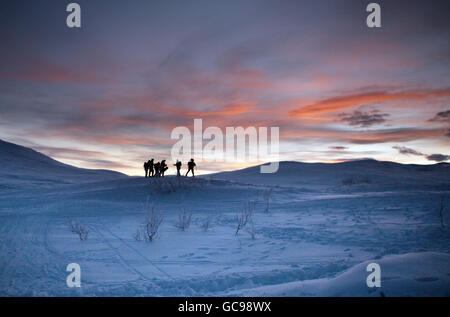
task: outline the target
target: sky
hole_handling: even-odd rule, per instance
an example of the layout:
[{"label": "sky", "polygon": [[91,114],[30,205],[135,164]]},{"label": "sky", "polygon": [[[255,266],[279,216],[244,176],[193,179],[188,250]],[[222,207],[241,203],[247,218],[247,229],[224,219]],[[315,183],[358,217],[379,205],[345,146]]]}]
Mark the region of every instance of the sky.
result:
[{"label": "sky", "polygon": [[[0,139],[30,147],[63,162],[84,168],[111,169],[133,175],[143,174],[142,163],[150,158],[172,160],[170,152],[177,140],[169,138],[172,130],[179,126],[193,127],[194,118],[203,118],[203,126],[230,127],[280,127],[280,160],[311,162],[336,162],[367,158],[405,163],[432,164],[450,160],[450,36],[450,1],[377,1],[381,6],[381,28],[368,28],[366,22],[368,1],[356,0],[291,1],[251,0],[172,0],[150,1],[80,0],[82,28],[66,27],[66,7],[71,1],[41,1],[3,0],[0,15]],[[197,163],[200,174],[240,168],[257,164],[253,162],[216,162],[205,160]]]}]

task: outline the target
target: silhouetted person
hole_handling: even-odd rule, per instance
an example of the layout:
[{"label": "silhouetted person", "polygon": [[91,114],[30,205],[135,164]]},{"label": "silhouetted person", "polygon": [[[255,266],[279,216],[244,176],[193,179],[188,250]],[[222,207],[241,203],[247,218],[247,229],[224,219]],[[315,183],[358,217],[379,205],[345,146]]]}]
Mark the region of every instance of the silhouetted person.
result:
[{"label": "silhouetted person", "polygon": [[152,159],[148,161],[149,175],[149,177],[153,177],[154,175],[154,160],[152,157]]},{"label": "silhouetted person", "polygon": [[177,177],[180,177],[181,175],[180,171],[181,169],[182,164],[181,161],[179,161],[177,160],[176,164],[173,165],[176,166],[177,172]]},{"label": "silhouetted person", "polygon": [[149,166],[148,162],[144,162],[144,165],[143,165],[145,172],[145,176],[147,179],[148,175]]},{"label": "silhouetted person", "polygon": [[156,162],[154,165],[155,174],[154,177],[159,177],[160,175],[160,164],[161,166],[160,162]]},{"label": "silhouetted person", "polygon": [[195,177],[194,172],[194,168],[196,165],[194,161],[194,159],[191,159],[188,163],[188,170],[186,174],[186,177],[191,170],[192,172],[192,177]]},{"label": "silhouetted person", "polygon": [[166,162],[165,164],[166,160],[162,160],[160,166],[160,174],[163,178],[164,176],[165,171],[168,169],[167,163],[166,165]]}]

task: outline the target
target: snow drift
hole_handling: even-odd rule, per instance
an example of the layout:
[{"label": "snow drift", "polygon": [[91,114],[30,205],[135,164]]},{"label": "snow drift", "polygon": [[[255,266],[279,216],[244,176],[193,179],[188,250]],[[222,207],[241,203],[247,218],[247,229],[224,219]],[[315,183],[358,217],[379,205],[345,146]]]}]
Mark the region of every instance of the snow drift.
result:
[{"label": "snow drift", "polygon": [[429,252],[422,253],[412,253],[400,255],[391,255],[375,261],[381,268],[381,277],[382,283],[380,288],[368,288],[365,281],[368,274],[366,270],[368,264],[374,261],[367,261],[355,266],[334,278],[302,281],[245,290],[231,294],[242,296],[269,297],[292,296],[349,297],[384,296],[388,297],[407,296],[423,296],[446,297],[450,296],[450,266],[450,255],[445,253]]}]

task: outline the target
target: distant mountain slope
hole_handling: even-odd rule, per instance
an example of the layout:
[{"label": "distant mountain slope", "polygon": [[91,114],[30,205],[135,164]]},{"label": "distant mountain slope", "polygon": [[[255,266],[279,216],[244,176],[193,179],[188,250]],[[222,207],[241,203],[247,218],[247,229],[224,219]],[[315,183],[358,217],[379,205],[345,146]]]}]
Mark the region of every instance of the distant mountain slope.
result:
[{"label": "distant mountain slope", "polygon": [[450,164],[444,163],[429,165],[401,164],[397,163],[372,160],[368,159],[338,163],[306,163],[286,161],[280,163],[278,172],[271,174],[261,174],[259,165],[241,170],[214,174],[213,178],[238,181],[242,183],[272,185],[277,186],[291,186],[318,189],[322,187],[335,187],[356,189],[363,187],[368,188],[382,185],[384,189],[395,188],[399,186],[413,188],[427,186],[450,190]]},{"label": "distant mountain slope", "polygon": [[4,186],[11,185],[29,183],[27,184],[36,183],[43,184],[91,182],[97,180],[101,181],[123,177],[127,176],[118,172],[103,170],[92,170],[79,168],[59,162],[43,154],[29,148],[0,140],[0,184]]}]

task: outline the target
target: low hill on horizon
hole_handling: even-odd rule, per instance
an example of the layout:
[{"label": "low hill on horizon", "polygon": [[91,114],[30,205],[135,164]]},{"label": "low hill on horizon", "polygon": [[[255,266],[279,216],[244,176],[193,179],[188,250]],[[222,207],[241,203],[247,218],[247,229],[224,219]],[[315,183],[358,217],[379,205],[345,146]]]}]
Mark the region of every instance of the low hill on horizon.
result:
[{"label": "low hill on horizon", "polygon": [[32,149],[12,143],[4,141],[0,139],[0,185],[7,186],[21,183],[40,184],[77,183],[90,182],[98,180],[103,180],[116,179],[122,177],[127,177],[123,173],[107,170],[99,170],[79,168],[74,166],[62,163]]},{"label": "low hill on horizon", "polygon": [[379,161],[371,159],[334,163],[307,163],[292,161],[286,161],[280,162],[278,172],[271,174],[260,174],[260,166],[255,166],[235,171],[223,172],[213,174],[214,178],[252,184],[280,186],[291,186],[318,189],[322,187],[338,187],[350,188],[384,186],[386,190],[396,186],[411,187],[430,186],[440,190],[450,190],[450,163],[440,163],[429,165],[404,164],[387,161]]}]

